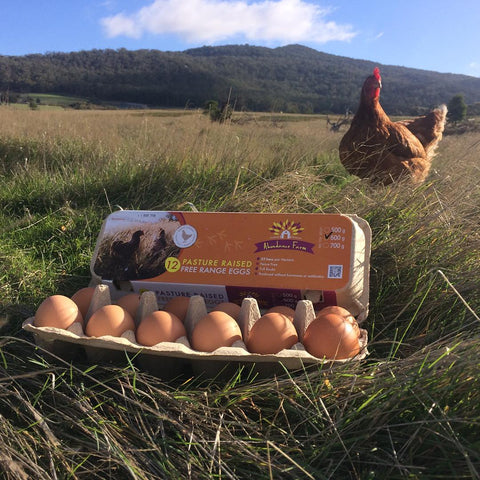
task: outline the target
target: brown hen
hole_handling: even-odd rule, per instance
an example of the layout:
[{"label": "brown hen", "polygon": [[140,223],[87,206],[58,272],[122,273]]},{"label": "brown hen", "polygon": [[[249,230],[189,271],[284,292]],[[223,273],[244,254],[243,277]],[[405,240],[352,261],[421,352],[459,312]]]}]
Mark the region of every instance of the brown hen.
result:
[{"label": "brown hen", "polygon": [[348,172],[359,177],[386,184],[391,183],[404,177],[408,177],[413,183],[420,183],[424,181],[430,169],[435,150],[442,136],[446,120],[447,107],[442,105],[427,115],[411,120],[392,122],[381,107],[379,100],[380,90],[382,86],[379,69],[375,68],[373,74],[366,79],[362,89],[360,103],[350,127],[340,142],[339,148],[340,160]]}]

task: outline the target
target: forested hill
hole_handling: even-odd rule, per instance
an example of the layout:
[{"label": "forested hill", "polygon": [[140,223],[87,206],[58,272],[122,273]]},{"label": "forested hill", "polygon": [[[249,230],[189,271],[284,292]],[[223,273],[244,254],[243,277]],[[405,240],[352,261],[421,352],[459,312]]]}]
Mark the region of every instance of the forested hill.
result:
[{"label": "forested hill", "polygon": [[164,107],[201,107],[209,100],[226,101],[229,95],[237,110],[320,112],[343,112],[347,109],[356,110],[363,79],[371,73],[376,64],[380,67],[383,81],[382,104],[389,114],[415,114],[440,103],[447,103],[455,94],[462,93],[467,104],[480,103],[480,78],[383,65],[370,62],[327,54],[299,45],[292,45],[273,49],[246,45],[205,47],[178,52],[164,52],[156,50],[96,50],[67,53],[52,53],[21,56],[0,56],[0,90],[4,98],[19,93],[52,93],[84,97],[97,101],[131,102]]}]

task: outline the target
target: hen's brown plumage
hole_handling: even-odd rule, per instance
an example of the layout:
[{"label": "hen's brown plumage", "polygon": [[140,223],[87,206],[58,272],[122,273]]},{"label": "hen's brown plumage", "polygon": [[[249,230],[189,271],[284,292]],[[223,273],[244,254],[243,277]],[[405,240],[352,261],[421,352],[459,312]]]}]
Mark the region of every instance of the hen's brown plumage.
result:
[{"label": "hen's brown plumage", "polygon": [[381,80],[379,71],[377,67],[373,74],[366,79],[361,92],[360,104],[349,129],[341,140],[339,147],[340,160],[348,172],[354,175],[387,184],[404,177],[408,177],[416,184],[424,181],[429,171],[436,147],[441,139],[445,124],[447,109],[444,104],[427,115],[415,119],[398,122],[392,122],[381,107],[379,100]]}]

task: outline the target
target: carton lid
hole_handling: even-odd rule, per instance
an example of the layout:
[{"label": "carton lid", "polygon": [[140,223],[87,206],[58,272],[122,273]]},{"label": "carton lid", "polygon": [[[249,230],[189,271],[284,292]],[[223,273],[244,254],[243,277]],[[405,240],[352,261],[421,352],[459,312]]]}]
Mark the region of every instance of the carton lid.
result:
[{"label": "carton lid", "polygon": [[276,304],[295,306],[298,301],[306,299],[319,307],[338,304],[350,310],[361,321],[368,315],[369,263],[371,243],[371,231],[367,222],[356,215],[275,213],[149,211],[122,210],[110,214],[103,223],[91,263],[91,272],[94,283],[104,283],[116,286],[118,290],[155,291],[160,304],[177,295],[203,295],[208,305],[230,300],[240,304],[242,299],[250,296],[257,299],[261,307],[268,308]]}]

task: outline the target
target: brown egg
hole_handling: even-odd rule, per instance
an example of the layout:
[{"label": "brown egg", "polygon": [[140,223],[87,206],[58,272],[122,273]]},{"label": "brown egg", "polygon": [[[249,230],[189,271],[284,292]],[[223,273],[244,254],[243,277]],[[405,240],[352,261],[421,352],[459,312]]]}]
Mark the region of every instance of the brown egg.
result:
[{"label": "brown egg", "polygon": [[333,306],[328,306],[323,308],[317,312],[317,316],[323,315],[324,314],[331,313],[343,316],[344,317],[351,316],[351,313],[346,309],[342,307],[335,305],[331,305]]},{"label": "brown egg", "polygon": [[116,300],[115,304],[120,306],[128,312],[132,318],[135,318],[138,307],[140,303],[140,295],[137,293],[131,293],[123,296]]},{"label": "brown egg", "polygon": [[106,305],[93,313],[86,326],[86,333],[88,336],[99,337],[106,335],[116,336],[119,337],[128,330],[135,330],[135,326],[133,318],[125,309],[118,305]]},{"label": "brown egg", "polygon": [[46,326],[66,329],[71,326],[74,322],[79,322],[83,324],[83,317],[76,303],[71,299],[62,295],[55,295],[47,297],[41,304],[36,311],[33,323],[36,327],[46,327]]},{"label": "brown egg", "polygon": [[169,312],[157,310],[153,312],[145,317],[140,323],[136,331],[136,338],[138,343],[147,346],[152,346],[162,342],[174,342],[179,338],[186,335],[186,330],[181,320],[175,315]]},{"label": "brown egg", "polygon": [[215,306],[212,310],[213,311],[221,311],[228,314],[236,320],[238,319],[241,308],[239,305],[231,302],[224,302]]},{"label": "brown egg", "polygon": [[303,343],[307,351],[314,356],[319,358],[336,359],[343,359],[350,358],[358,354],[360,350],[359,337],[357,332],[353,325],[342,316],[331,313],[328,313],[317,316],[307,328],[303,338]]},{"label": "brown egg", "polygon": [[294,344],[298,342],[298,336],[292,321],[286,316],[277,312],[271,312],[263,315],[255,322],[249,334],[247,344],[247,348],[251,353],[268,354],[275,354],[284,349],[291,348]]},{"label": "brown egg", "polygon": [[174,297],[167,302],[163,308],[163,310],[171,313],[175,315],[183,322],[185,319],[189,304],[191,298],[184,296],[177,296],[179,297]]},{"label": "brown egg", "polygon": [[220,347],[230,347],[235,341],[242,340],[242,335],[239,327],[234,318],[224,312],[219,311],[215,311],[209,313],[199,320],[193,329],[191,341],[193,349],[205,352],[211,352]]},{"label": "brown egg", "polygon": [[72,295],[71,298],[77,305],[84,319],[86,316],[96,287],[84,287]]},{"label": "brown egg", "polygon": [[346,309],[342,307],[338,306],[329,306],[323,308],[317,313],[316,317],[326,314],[330,314],[330,313],[339,315],[346,319],[349,323],[350,322],[356,331],[358,336],[360,336],[360,330],[357,322],[354,316]]},{"label": "brown egg", "polygon": [[275,306],[269,309],[266,313],[278,313],[282,314],[286,316],[292,321],[293,321],[295,313],[295,310],[287,306],[279,305],[280,306]]}]

